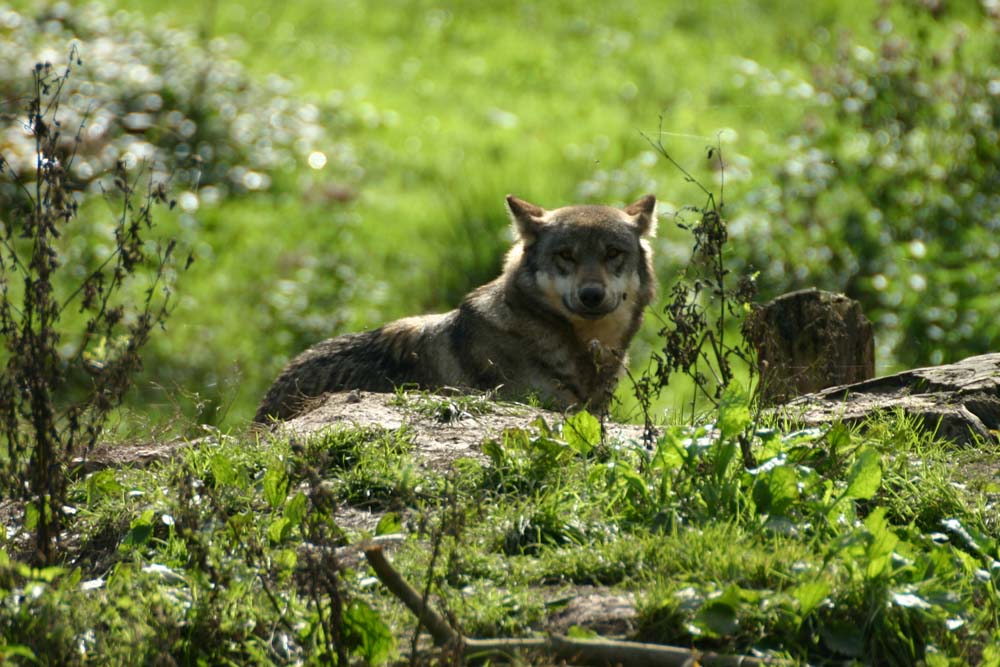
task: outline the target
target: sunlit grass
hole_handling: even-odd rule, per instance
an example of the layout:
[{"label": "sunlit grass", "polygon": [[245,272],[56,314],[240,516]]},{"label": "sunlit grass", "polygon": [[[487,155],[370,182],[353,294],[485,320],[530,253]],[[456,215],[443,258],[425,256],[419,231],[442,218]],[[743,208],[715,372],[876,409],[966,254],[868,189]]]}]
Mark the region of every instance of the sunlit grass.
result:
[{"label": "sunlit grass", "polygon": [[[548,207],[579,201],[622,203],[648,191],[661,200],[660,238],[656,242],[661,295],[666,292],[691,243],[673,224],[672,212],[685,205],[702,205],[703,193],[650,151],[645,138],[661,130],[673,156],[725,201],[724,214],[738,222],[732,235],[752,246],[757,235],[745,225],[747,217],[766,220],[780,193],[767,190],[796,136],[832,119],[804,84],[818,64],[836,60],[839,40],[846,33],[859,45],[873,43],[879,7],[834,2],[730,1],[693,7],[683,3],[625,2],[597,7],[567,2],[500,5],[411,1],[391,4],[356,1],[273,3],[263,1],[150,3],[139,0],[117,0],[105,5],[146,15],[150,29],[187,29],[201,45],[221,37],[252,77],[287,79],[286,98],[338,109],[328,146],[316,146],[273,175],[271,191],[201,205],[185,225],[197,261],[178,286],[182,300],[164,335],[152,339],[144,384],[164,387],[140,392],[142,402],[168,414],[178,394],[198,395],[185,410],[209,421],[236,424],[246,420],[281,365],[308,345],[336,333],[372,328],[396,317],[455,308],[464,293],[496,275],[509,237],[502,196],[510,192]],[[645,366],[659,325],[650,317],[631,354],[635,370]],[[687,405],[689,391],[678,382],[656,409],[677,412]],[[729,162],[724,190],[705,148],[721,143]],[[879,371],[893,370],[892,337],[879,336]],[[913,32],[914,18],[902,7],[890,10],[894,28]],[[355,166],[349,178],[332,167],[334,154],[347,149]],[[984,30],[972,30],[969,42],[986,56],[989,42]],[[819,230],[795,228],[796,243],[808,245]],[[945,45],[955,30],[943,23],[931,41]],[[618,417],[635,417],[624,386]],[[798,276],[803,266],[782,265],[778,275]],[[763,281],[762,297],[774,296],[777,285]],[[970,8],[955,15],[973,23],[976,13]],[[838,247],[846,241],[821,237],[814,241]],[[102,67],[87,53],[80,53],[87,66]],[[26,10],[34,5],[18,0],[12,6]]]},{"label": "sunlit grass", "polygon": [[[752,149],[752,135],[796,122],[800,112],[772,99],[732,94],[733,59],[748,54],[775,67],[793,50],[805,47],[814,26],[842,19],[863,28],[863,18],[831,2],[806,12],[780,1],[764,6],[742,1],[692,10],[681,4],[634,3],[587,9],[571,4],[497,6],[412,2],[404,6],[371,3],[173,3],[164,5],[124,1],[113,6],[147,13],[168,24],[195,30],[205,38],[236,35],[243,46],[236,52],[252,73],[287,77],[303,95],[342,100],[358,120],[347,132],[365,172],[356,202],[313,210],[292,198],[294,174],[272,195],[200,210],[202,260],[185,279],[185,301],[149,363],[161,385],[184,384],[218,406],[204,413],[205,419],[244,419],[283,360],[311,342],[340,331],[376,326],[393,317],[455,307],[463,292],[492,277],[487,267],[497,268],[508,236],[502,198],[508,191],[550,207],[588,197],[581,184],[603,171],[613,179],[620,165],[648,149],[641,133],[655,133],[661,113],[679,158],[695,164],[721,128],[734,128],[739,152]],[[308,280],[329,283],[339,261],[355,271],[344,292],[316,289],[299,316],[311,322],[298,336],[275,339],[262,313],[295,275],[295,253],[317,256],[321,266]],[[656,181],[626,184],[595,196],[623,200],[648,190],[681,206],[697,193],[666,167]],[[314,180],[306,198],[328,186],[322,173],[304,163],[296,170]],[[758,26],[754,31],[732,31],[734,16]],[[345,234],[332,231],[352,219]],[[365,286],[351,291],[353,279]]]}]

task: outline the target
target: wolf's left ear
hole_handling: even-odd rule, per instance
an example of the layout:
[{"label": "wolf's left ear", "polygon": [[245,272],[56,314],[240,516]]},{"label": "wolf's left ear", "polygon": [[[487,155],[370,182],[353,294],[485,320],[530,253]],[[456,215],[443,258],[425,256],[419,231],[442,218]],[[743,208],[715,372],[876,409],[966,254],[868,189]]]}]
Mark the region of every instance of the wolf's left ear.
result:
[{"label": "wolf's left ear", "polygon": [[508,212],[514,225],[517,236],[529,243],[535,239],[545,223],[542,219],[547,212],[540,207],[520,199],[511,195],[507,195],[506,200]]},{"label": "wolf's left ear", "polygon": [[632,217],[633,221],[639,232],[640,236],[653,237],[656,235],[657,224],[656,209],[656,200],[654,195],[649,194],[624,208],[624,212]]}]

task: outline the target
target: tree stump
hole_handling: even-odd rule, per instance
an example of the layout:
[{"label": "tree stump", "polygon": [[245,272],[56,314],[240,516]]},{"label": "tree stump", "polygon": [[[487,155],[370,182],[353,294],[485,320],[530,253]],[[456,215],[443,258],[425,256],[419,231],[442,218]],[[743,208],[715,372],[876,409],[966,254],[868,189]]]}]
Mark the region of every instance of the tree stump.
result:
[{"label": "tree stump", "polygon": [[874,377],[874,341],[872,325],[863,313],[859,303],[843,295],[811,288],[782,295],[761,306],[757,306],[746,321],[743,333],[756,350],[761,383],[761,400],[768,405],[780,404],[798,396],[834,386],[861,382]]}]

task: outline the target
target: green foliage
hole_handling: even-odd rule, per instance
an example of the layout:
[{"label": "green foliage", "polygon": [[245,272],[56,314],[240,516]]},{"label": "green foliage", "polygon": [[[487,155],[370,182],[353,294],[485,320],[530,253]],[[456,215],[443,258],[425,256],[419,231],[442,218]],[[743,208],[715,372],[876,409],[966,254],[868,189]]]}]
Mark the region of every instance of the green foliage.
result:
[{"label": "green foliage", "polygon": [[[876,320],[880,369],[982,351],[994,338],[988,304],[993,203],[990,187],[995,35],[988,7],[947,5],[939,12],[911,2],[859,7],[825,0],[804,6],[788,1],[691,7],[643,2],[595,8],[566,4],[469,7],[409,0],[399,7],[349,1],[342,12],[319,11],[310,3],[277,6],[258,0],[218,6],[184,0],[167,5],[113,0],[115,10],[64,3],[39,11],[25,1],[3,10],[0,79],[14,85],[39,50],[60,57],[71,34],[79,37],[84,63],[78,96],[65,112],[77,115],[94,99],[93,139],[80,149],[98,167],[117,156],[156,153],[155,171],[179,164],[177,233],[204,260],[191,267],[171,336],[152,342],[143,389],[133,403],[167,414],[179,406],[209,422],[245,420],[283,362],[306,346],[335,333],[378,325],[392,317],[454,307],[464,291],[494,276],[508,238],[501,197],[508,190],[552,206],[572,201],[620,203],[650,190],[659,195],[664,223],[691,195],[644,140],[662,112],[665,141],[694,177],[718,193],[723,168],[733,271],[759,266],[759,287],[766,297],[803,286],[848,290]],[[655,245],[660,283],[670,285],[689,255],[689,244],[663,225]],[[630,358],[643,369],[658,323],[650,321]],[[108,240],[83,231],[73,250],[84,255]],[[725,28],[735,12],[756,27],[737,36]],[[148,129],[124,132],[122,122],[131,115],[149,117]],[[679,407],[677,379],[657,407]],[[725,161],[703,159],[708,145],[722,145]],[[198,141],[183,137],[174,121],[195,128]],[[271,187],[244,193],[240,181],[249,180]],[[315,151],[327,157],[323,168],[308,166]],[[184,161],[196,152],[201,168]],[[0,141],[23,142],[16,132]]]},{"label": "green foliage", "polygon": [[[322,147],[323,162],[345,176],[359,169],[350,147],[332,142],[328,134],[352,120],[335,105],[299,104],[288,97],[289,83],[275,76],[262,83],[249,77],[234,56],[236,45],[232,40],[199,39],[193,32],[154,26],[140,15],[109,11],[97,2],[81,7],[65,3],[21,13],[5,8],[0,30],[5,46],[0,62],[0,88],[10,100],[31,94],[23,74],[37,61],[39,49],[60,51],[71,43],[92,64],[62,86],[62,125],[81,130],[82,141],[74,147],[73,134],[63,135],[59,148],[75,155],[69,174],[79,184],[94,186],[122,160],[131,170],[144,162],[160,180],[172,175],[192,187],[180,198],[183,209],[195,210],[201,198],[212,203],[230,194],[269,189],[277,173],[297,163],[304,164]],[[7,132],[0,141],[0,148],[12,170],[24,179],[34,172],[33,142],[24,133]],[[11,201],[16,191],[8,186],[0,189],[0,201]]]},{"label": "green foliage", "polygon": [[[690,234],[692,242],[690,259],[679,274],[663,311],[663,325],[657,333],[658,339],[648,365],[638,378],[629,374],[631,388],[644,418],[647,440],[653,432],[652,408],[674,377],[681,374],[691,380],[693,394],[690,399],[692,420],[699,402],[706,402],[718,410],[720,431],[723,438],[737,436],[744,465],[751,468],[756,462],[744,433],[751,421],[748,396],[736,379],[740,371],[749,376],[751,383],[757,371],[753,348],[749,341],[732,333],[746,327],[750,304],[756,293],[756,273],[732,276],[728,224],[722,215],[723,201],[717,203],[715,196],[672,157],[663,145],[662,115],[659,136],[649,141],[656,151],[690,182],[698,186],[707,201],[703,207],[688,206],[675,216],[677,227]],[[721,144],[708,150],[708,158],[717,160],[721,171],[725,169]],[[684,212],[696,214],[692,223],[681,216]]]},{"label": "green foliage", "polygon": [[493,412],[497,407],[489,393],[460,393],[443,390],[438,393],[423,391],[414,391],[401,386],[397,391],[392,403],[413,412],[442,423],[447,423]]},{"label": "green foliage", "polygon": [[996,318],[985,317],[988,296],[1000,285],[994,270],[1000,250],[995,238],[1000,221],[1000,100],[996,20],[985,6],[969,16],[955,4],[939,10],[914,3],[900,3],[875,20],[876,38],[869,44],[847,34],[817,54],[808,86],[811,102],[801,130],[773,149],[771,182],[747,197],[763,210],[746,210],[739,221],[749,227],[744,256],[763,268],[762,282],[775,291],[804,283],[842,290],[860,301],[880,330],[880,354],[901,364],[918,365],[957,359],[987,350],[1000,333]]},{"label": "green foliage", "polygon": [[413,485],[413,464],[408,455],[411,448],[411,435],[406,431],[392,431],[374,427],[365,429],[329,429],[321,437],[313,439],[305,448],[303,464],[323,474],[334,474],[330,490],[337,500],[374,507],[393,507],[399,503],[412,501],[417,492]]},{"label": "green foliage", "polygon": [[[988,302],[996,182],[995,34],[983,7],[889,8],[892,31],[864,26],[881,8],[826,1],[682,5],[668,3],[464,5],[413,0],[394,6],[349,1],[335,13],[304,3],[141,3],[119,0],[113,6],[165,13],[156,18],[60,4],[38,18],[0,8],[0,70],[5,88],[24,53],[76,33],[90,70],[67,114],[99,100],[81,153],[97,179],[116,156],[148,157],[155,171],[179,164],[180,211],[168,221],[205,261],[194,264],[170,336],[155,342],[147,373],[173,392],[183,387],[204,419],[244,419],[284,359],[324,336],[426,309],[443,309],[496,272],[507,234],[501,195],[509,190],[552,206],[572,201],[621,202],[653,190],[669,220],[678,182],[639,135],[664,108],[664,134],[697,179],[729,195],[717,218],[676,219],[706,237],[719,235],[724,212],[733,271],[754,263],[767,295],[803,285],[848,289],[876,317],[883,365],[981,350],[995,335]],[[609,439],[596,419],[582,413],[555,427],[539,422],[483,445],[486,460],[461,459],[450,481],[414,461],[408,434],[347,428],[292,442],[243,434],[200,441],[178,461],[140,470],[106,470],[66,482],[64,527],[72,537],[58,569],[30,569],[19,546],[27,525],[50,518],[43,504],[26,504],[21,523],[3,504],[0,551],[0,658],[44,664],[341,664],[392,660],[391,640],[412,633],[412,622],[339,547],[375,534],[405,533],[393,561],[470,635],[526,635],[565,601],[567,585],[609,585],[638,597],[640,638],[708,649],[789,657],[801,663],[999,664],[995,451],[959,451],[926,437],[899,415],[868,425],[868,431],[755,429],[746,395],[724,381],[706,422],[665,427],[642,444]],[[442,422],[481,414],[488,402],[457,397],[419,397],[401,403]],[[663,225],[655,246],[664,285],[687,263],[691,243]],[[63,239],[74,258],[100,259],[114,237],[84,221]],[[109,336],[86,351],[90,363],[115,359],[122,342]],[[631,357],[644,364],[653,336],[647,330]],[[958,46],[949,37],[957,15],[970,37]],[[23,135],[8,132],[0,145],[22,147]],[[740,465],[740,447],[751,447],[757,463]],[[144,392],[136,403],[164,403],[161,393]],[[755,30],[731,31],[735,13]],[[328,159],[322,170],[307,163],[317,151]],[[706,144],[726,149],[702,163]],[[214,38],[234,31],[246,41]]]},{"label": "green foliage", "polygon": [[562,433],[566,442],[577,454],[585,456],[603,441],[603,428],[598,419],[586,411],[581,411],[566,418],[562,428]]},{"label": "green foliage", "polygon": [[751,425],[751,418],[749,397],[744,389],[736,381],[732,381],[725,387],[719,400],[719,416],[718,425],[721,437],[726,439],[739,436]]},{"label": "green foliage", "polygon": [[[77,505],[68,529],[81,537],[77,563],[37,570],[3,558],[0,563],[0,642],[11,655],[35,654],[41,664],[142,664],[167,655],[177,661],[271,665],[361,659],[384,665],[413,626],[379,588],[370,586],[365,565],[342,567],[336,548],[374,534],[403,533],[392,559],[408,582],[427,585],[458,625],[475,636],[523,635],[566,603],[544,597],[553,585],[603,585],[637,595],[640,639],[723,651],[783,656],[805,663],[850,659],[877,664],[913,664],[940,658],[971,661],[989,646],[1000,625],[996,572],[1000,535],[983,491],[954,485],[956,459],[974,467],[978,460],[923,435],[903,418],[886,418],[864,433],[841,426],[793,432],[765,428],[750,435],[760,465],[747,469],[739,463],[738,444],[748,400],[734,389],[712,425],[666,427],[652,447],[600,437],[600,423],[585,414],[553,428],[541,421],[484,444],[488,462],[465,459],[447,485],[435,471],[412,467],[405,487],[391,471],[407,469],[408,435],[369,429],[336,429],[305,439],[214,437],[189,449],[182,460],[147,470],[105,470],[71,483],[67,500]],[[341,525],[347,507],[392,508],[376,525]],[[733,418],[728,436],[719,428]]]}]

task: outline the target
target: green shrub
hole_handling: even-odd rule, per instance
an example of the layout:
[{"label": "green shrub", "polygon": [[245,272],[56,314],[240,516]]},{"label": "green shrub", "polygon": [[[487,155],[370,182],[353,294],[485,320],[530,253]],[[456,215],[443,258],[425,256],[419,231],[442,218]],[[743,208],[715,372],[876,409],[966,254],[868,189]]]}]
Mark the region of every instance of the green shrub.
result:
[{"label": "green shrub", "polygon": [[[130,169],[144,162],[159,176],[181,170],[175,177],[192,188],[178,199],[183,208],[194,210],[200,198],[210,204],[232,193],[267,190],[282,169],[308,164],[336,170],[345,184],[336,196],[353,197],[351,185],[362,172],[350,145],[331,139],[331,133],[357,121],[334,100],[320,106],[290,98],[291,84],[275,75],[262,82],[251,79],[233,55],[238,45],[233,39],[200,39],[194,32],[163,27],[136,13],[110,12],[95,2],[77,8],[68,3],[60,3],[32,15],[0,7],[0,39],[5,44],[0,56],[0,98],[8,108],[18,107],[28,91],[24,76],[35,63],[60,60],[71,42],[89,65],[63,86],[60,114],[66,127],[81,127],[81,139],[70,176],[79,183],[94,184],[122,159]],[[0,148],[14,171],[22,176],[32,173],[34,162],[30,135],[17,131],[13,118],[4,117],[8,130],[0,135]],[[73,135],[65,135],[62,148],[72,146]]]},{"label": "green shrub", "polygon": [[[137,13],[111,11],[95,4],[60,3],[30,12],[0,8],[0,153],[6,158],[7,174],[29,185],[34,181],[31,136],[22,128],[21,111],[30,92],[27,76],[37,59],[56,61],[72,42],[83,62],[62,86],[59,112],[63,129],[56,151],[70,156],[67,187],[84,212],[59,241],[67,264],[89,265],[115,242],[108,229],[96,223],[103,205],[99,197],[84,196],[114,189],[112,171],[120,160],[129,170],[147,169],[155,180],[173,184],[177,207],[160,221],[201,260],[188,275],[186,296],[178,302],[173,337],[153,341],[146,356],[149,371],[141,378],[135,400],[146,411],[175,414],[179,407],[202,422],[220,421],[233,401],[246,414],[287,357],[354,319],[355,304],[378,291],[355,270],[356,262],[345,256],[356,217],[349,210],[364,174],[348,134],[364,125],[348,94],[310,101],[294,96],[291,83],[275,75],[262,80],[250,76],[235,56],[242,46],[236,38],[202,39],[195,31],[173,29]],[[10,178],[0,179],[0,211],[26,205],[23,190]]]},{"label": "green shrub", "polygon": [[[841,290],[861,301],[867,314],[878,324],[880,355],[908,365],[937,363],[987,351],[1000,335],[1000,318],[989,316],[1000,280],[996,267],[1000,257],[1000,93],[1000,36],[988,27],[984,16],[961,17],[973,21],[975,39],[965,40],[968,30],[951,15],[922,6],[888,12],[876,22],[877,41],[870,49],[845,37],[836,46],[836,57],[814,64],[812,81],[784,88],[789,97],[807,92],[806,114],[801,131],[773,148],[774,166],[769,183],[748,194],[738,223],[746,228],[742,242],[747,259],[763,269],[761,283],[774,293],[805,285]],[[759,68],[749,67],[758,83],[765,74]]]}]

